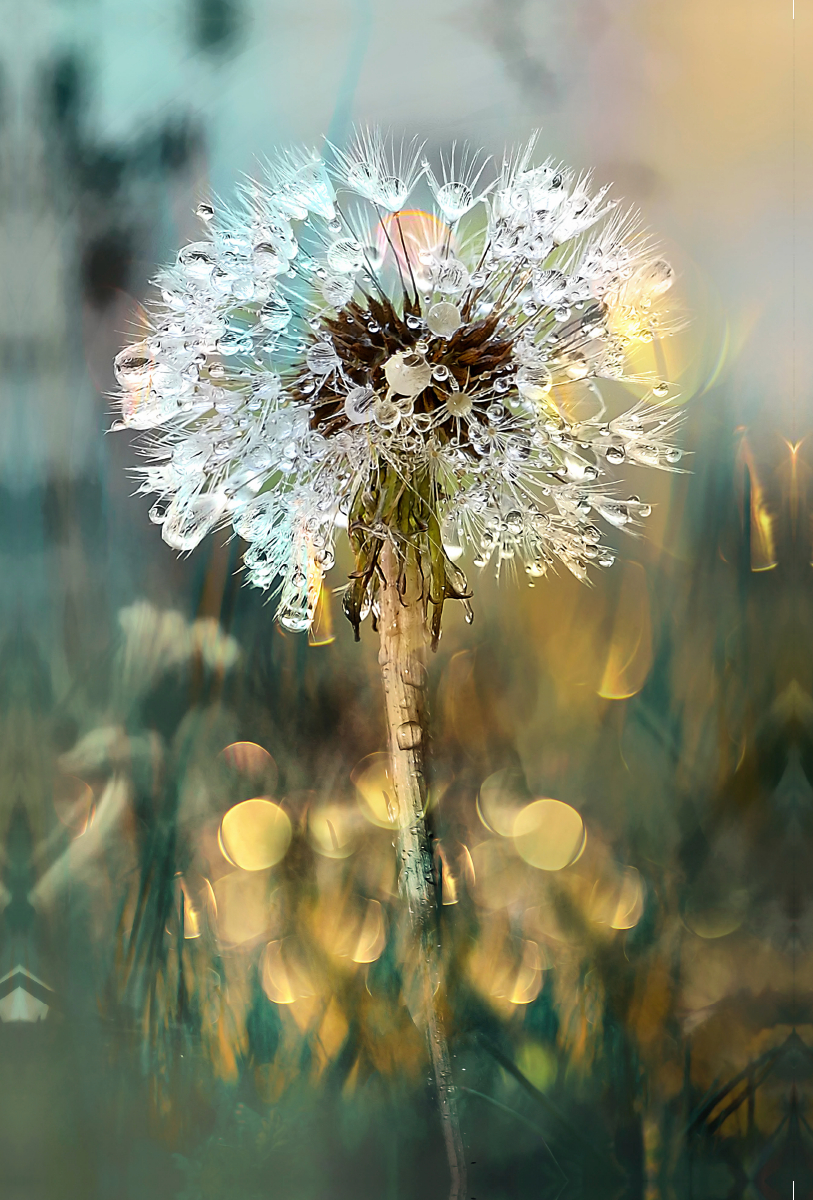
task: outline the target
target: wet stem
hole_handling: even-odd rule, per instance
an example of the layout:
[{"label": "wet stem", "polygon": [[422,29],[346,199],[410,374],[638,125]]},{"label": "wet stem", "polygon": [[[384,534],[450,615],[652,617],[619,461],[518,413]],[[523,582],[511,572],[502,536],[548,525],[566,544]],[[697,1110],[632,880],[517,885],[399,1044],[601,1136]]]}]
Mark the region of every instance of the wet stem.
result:
[{"label": "wet stem", "polygon": [[438,898],[431,843],[425,816],[427,791],[424,770],[426,727],[425,700],[427,625],[423,581],[415,549],[409,545],[400,556],[392,540],[385,541],[380,560],[382,579],[379,595],[380,613],[380,663],[385,693],[392,783],[397,811],[397,846],[400,863],[399,888],[409,916],[409,936],[418,953],[417,978],[421,1016],[426,1028],[451,1179],[450,1200],[462,1200],[466,1189],[466,1168],[448,1047],[440,1007],[442,994],[437,909]]}]

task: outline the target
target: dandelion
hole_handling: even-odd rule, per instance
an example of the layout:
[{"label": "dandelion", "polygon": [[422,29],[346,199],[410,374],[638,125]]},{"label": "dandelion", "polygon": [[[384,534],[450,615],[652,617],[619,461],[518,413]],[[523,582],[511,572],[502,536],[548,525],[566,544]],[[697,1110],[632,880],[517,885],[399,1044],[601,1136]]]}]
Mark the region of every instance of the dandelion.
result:
[{"label": "dandelion", "polygon": [[[170,547],[189,552],[212,530],[229,527],[248,544],[243,559],[250,582],[277,595],[277,619],[290,632],[309,629],[339,531],[347,530],[356,564],[342,604],[357,636],[366,617],[379,629],[401,857],[401,888],[425,952],[425,996],[437,1082],[456,1194],[465,1184],[447,1050],[433,996],[439,980],[433,855],[425,818],[424,735],[425,644],[437,645],[445,602],[459,600],[471,620],[470,587],[459,561],[468,549],[474,567],[512,573],[522,563],[531,584],[560,563],[581,580],[615,556],[601,527],[634,529],[651,511],[638,497],[619,495],[615,471],[627,462],[674,471],[682,458],[674,439],[680,421],[665,382],[631,371],[632,352],[671,331],[662,306],[674,275],[632,215],[553,159],[534,166],[535,137],[506,157],[490,182],[482,183],[488,163],[467,149],[442,161],[436,176],[418,141],[396,145],[375,132],[362,132],[345,152],[289,151],[267,166],[263,181],[244,184],[235,207],[202,204],[204,231],[157,280],[160,293],[147,337],[116,356],[122,425],[146,432],[140,490],[158,496],[149,512]],[[641,384],[645,394],[623,413],[609,411],[604,381]],[[405,207],[425,180],[430,211]]]}]

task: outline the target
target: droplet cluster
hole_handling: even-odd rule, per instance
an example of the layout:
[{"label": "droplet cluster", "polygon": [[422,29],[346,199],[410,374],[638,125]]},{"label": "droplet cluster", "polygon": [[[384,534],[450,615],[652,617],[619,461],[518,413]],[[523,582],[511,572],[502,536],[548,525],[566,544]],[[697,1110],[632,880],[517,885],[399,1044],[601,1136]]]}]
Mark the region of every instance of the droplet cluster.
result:
[{"label": "droplet cluster", "polygon": [[[434,592],[464,600],[470,593],[457,561],[468,549],[475,567],[523,564],[531,583],[558,562],[584,580],[590,566],[614,560],[600,528],[635,526],[650,510],[636,497],[619,496],[616,478],[626,464],[677,470],[682,451],[673,442],[681,417],[667,383],[631,371],[632,352],[669,332],[662,304],[674,275],[630,214],[621,214],[606,191],[550,160],[533,166],[535,139],[509,155],[488,179],[488,160],[467,151],[432,168],[418,142],[394,145],[375,132],[363,132],[346,151],[289,150],[267,166],[263,178],[244,185],[233,208],[199,204],[202,238],[180,249],[176,263],[160,272],[148,334],[115,357],[121,426],[146,431],[140,489],[156,497],[149,512],[170,547],[188,552],[216,527],[230,528],[248,544],[243,559],[251,583],[278,592],[278,619],[291,631],[309,628],[324,574],[333,565],[336,531],[347,527],[358,563],[349,615],[355,626],[375,606],[377,550],[385,539],[412,545],[430,566]],[[614,412],[607,394],[619,380],[638,385],[639,397],[624,412]],[[426,212],[417,207],[419,188],[428,192]]]}]

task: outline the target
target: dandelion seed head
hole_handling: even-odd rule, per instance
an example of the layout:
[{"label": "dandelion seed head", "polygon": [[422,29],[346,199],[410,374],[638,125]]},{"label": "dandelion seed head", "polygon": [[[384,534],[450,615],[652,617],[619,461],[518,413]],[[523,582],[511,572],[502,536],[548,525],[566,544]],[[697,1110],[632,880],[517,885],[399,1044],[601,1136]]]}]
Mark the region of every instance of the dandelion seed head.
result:
[{"label": "dandelion seed head", "polygon": [[[357,562],[344,607],[355,628],[375,606],[382,542],[413,548],[424,562],[436,636],[444,600],[470,596],[459,561],[468,553],[475,566],[510,572],[522,564],[531,583],[561,563],[580,580],[614,560],[601,529],[634,529],[648,515],[649,505],[617,494],[617,470],[627,463],[677,471],[682,452],[674,442],[681,420],[667,382],[629,374],[630,351],[671,331],[663,304],[675,277],[632,213],[624,213],[602,188],[551,159],[534,166],[536,137],[507,154],[497,170],[480,152],[453,147],[434,168],[418,141],[396,143],[374,130],[363,130],[347,149],[285,151],[266,165],[261,179],[243,181],[233,205],[204,201],[198,207],[205,237],[179,249],[176,262],[160,272],[147,335],[115,356],[121,424],[144,432],[139,490],[154,496],[150,516],[171,548],[188,553],[213,529],[229,528],[248,544],[243,562],[250,582],[278,595],[278,618],[290,631],[309,628],[324,575],[334,564],[336,532],[346,528]],[[625,413],[608,413],[602,381],[631,379],[649,388]]]}]

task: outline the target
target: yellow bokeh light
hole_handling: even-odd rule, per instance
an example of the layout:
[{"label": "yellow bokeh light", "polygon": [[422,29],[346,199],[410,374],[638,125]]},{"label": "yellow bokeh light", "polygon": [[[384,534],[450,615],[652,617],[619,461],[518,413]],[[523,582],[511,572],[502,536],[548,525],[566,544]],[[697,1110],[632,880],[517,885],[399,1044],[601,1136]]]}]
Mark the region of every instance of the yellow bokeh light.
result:
[{"label": "yellow bokeh light", "polygon": [[386,938],[382,906],[377,900],[367,900],[357,939],[355,950],[352,956],[354,962],[361,964],[371,963],[380,957],[385,945]]},{"label": "yellow bokeh light", "polygon": [[290,820],[280,806],[265,798],[254,798],[235,805],[223,817],[219,833],[219,842],[221,850],[228,861],[246,871],[259,871],[275,865],[283,858],[291,841],[292,829]]},{"label": "yellow bokeh light", "polygon": [[354,812],[345,805],[334,803],[327,803],[316,806],[309,811],[307,821],[308,837],[315,850],[324,857],[335,859],[342,859],[348,857],[356,847],[356,833],[353,820]]},{"label": "yellow bokeh light", "polygon": [[546,871],[559,871],[576,861],[582,852],[586,843],[586,829],[580,814],[569,805],[558,800],[545,798],[534,801],[519,812],[513,823],[513,840],[518,854],[530,865]]},{"label": "yellow bokeh light", "polygon": [[481,785],[477,801],[477,810],[481,820],[488,829],[505,837],[511,836],[515,819],[529,799],[523,776],[516,768],[508,767],[499,770],[487,778]]},{"label": "yellow bokeh light", "polygon": [[371,823],[383,828],[393,828],[398,824],[396,799],[390,776],[388,753],[379,752],[366,756],[350,775],[361,801],[361,808],[364,815]]},{"label": "yellow bokeh light", "polygon": [[626,867],[619,876],[608,881],[598,881],[594,887],[590,905],[590,915],[592,920],[618,930],[627,930],[633,928],[639,921],[643,913],[645,894],[643,879],[635,867]]},{"label": "yellow bokeh light", "polygon": [[312,981],[303,961],[303,956],[295,938],[289,937],[282,940],[275,940],[268,943],[263,952],[260,963],[260,976],[263,989],[270,1000],[276,1004],[285,1005],[294,1004],[297,1000],[311,997],[316,994]]},{"label": "yellow bokeh light", "polygon": [[277,906],[270,890],[268,874],[236,871],[219,878],[213,883],[218,939],[223,946],[238,946],[251,942],[263,935],[267,936],[270,928],[277,918]]}]

